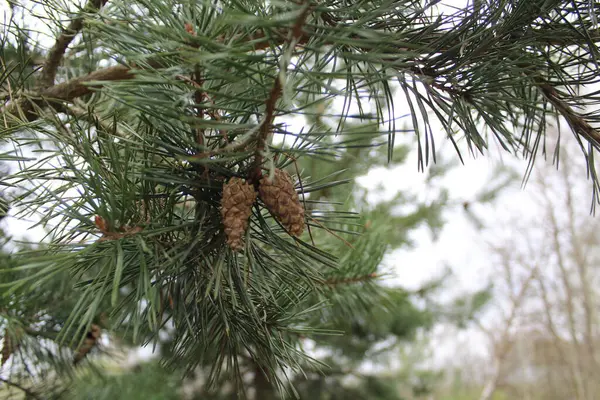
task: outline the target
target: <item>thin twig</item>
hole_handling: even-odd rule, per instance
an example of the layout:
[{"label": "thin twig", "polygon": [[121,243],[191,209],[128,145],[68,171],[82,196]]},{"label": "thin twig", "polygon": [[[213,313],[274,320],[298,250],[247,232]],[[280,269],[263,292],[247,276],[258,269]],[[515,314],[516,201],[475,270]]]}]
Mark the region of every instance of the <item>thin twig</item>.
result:
[{"label": "thin twig", "polygon": [[[280,76],[283,71],[279,70],[269,96],[265,103],[265,116],[255,133],[250,131],[251,135],[247,135],[241,140],[234,143],[230,143],[223,147],[212,151],[198,154],[193,158],[204,158],[224,153],[236,151],[244,147],[256,137],[257,141],[254,160],[250,175],[250,180],[257,183],[261,176],[261,168],[263,161],[263,155],[275,115],[275,107],[282,90]],[[311,5],[307,3],[305,8],[296,21],[290,33],[291,34],[290,43],[294,46],[304,35],[302,28],[311,9]],[[249,36],[249,41],[257,36]],[[255,47],[255,50],[259,48]]]},{"label": "thin twig", "polygon": [[276,103],[281,93],[281,80],[278,75],[275,79],[275,82],[266,103],[266,108],[264,120],[262,122],[258,131],[257,143],[255,153],[254,163],[251,172],[251,181],[258,182],[262,176],[261,169],[263,162],[266,145],[271,129],[274,117],[274,112]]},{"label": "thin twig", "polygon": [[33,399],[42,400],[39,396],[29,389],[24,387],[19,384],[6,379],[0,377],[0,382],[2,382],[8,385],[19,389],[24,392],[27,396],[33,398]]},{"label": "thin twig", "polygon": [[229,143],[225,146],[211,151],[194,154],[192,157],[194,159],[200,159],[209,157],[221,154],[234,152],[242,149],[248,145],[255,137],[256,132],[258,132],[260,125],[252,128],[252,129],[242,136],[242,137],[239,141]]},{"label": "thin twig", "polygon": [[337,234],[321,223],[310,215],[307,215],[308,218],[317,224],[322,228],[335,237],[339,239],[347,246],[353,249],[354,249],[353,245]]},{"label": "thin twig", "polygon": [[549,83],[543,81],[536,84],[544,96],[553,106],[566,120],[569,125],[574,132],[579,134],[589,141],[596,147],[600,147],[600,134],[597,129],[591,126],[588,121],[577,112],[567,103],[562,99],[556,89]]},{"label": "thin twig", "polygon": [[342,284],[350,284],[364,282],[378,277],[378,273],[371,273],[366,275],[354,277],[337,279],[330,279],[325,281],[324,284],[330,286],[336,286]]},{"label": "thin twig", "polygon": [[[9,99],[13,98],[13,93],[10,79],[6,79],[8,91],[8,97]],[[0,58],[0,64],[2,67],[5,72],[7,70],[6,65],[4,61],[4,58]],[[8,128],[7,120],[6,118],[6,114],[3,113],[3,118],[4,126],[7,130]],[[3,102],[6,103],[6,102],[7,101]]]},{"label": "thin twig", "polygon": [[[551,27],[543,29],[532,29],[523,37],[531,40],[538,40],[541,45],[562,47],[586,44],[586,39],[581,35],[574,37],[564,37],[556,35]],[[270,32],[267,34],[264,30],[260,29],[250,35],[242,34],[235,35],[232,41],[240,40],[252,44],[252,50],[265,50],[269,48],[273,45],[274,34],[277,34],[279,41],[278,45],[284,44],[289,32],[284,29],[280,29],[276,32]],[[431,27],[424,27],[421,31],[428,31],[428,35],[429,43],[423,43],[424,48],[434,44],[434,47],[440,51],[446,51],[456,47],[455,43],[448,42],[446,46],[438,44],[446,33],[431,32]],[[332,28],[342,24],[339,20],[327,13],[322,13],[321,17],[326,24]],[[594,43],[600,41],[600,28],[588,31],[589,37]],[[300,36],[297,39],[297,45],[303,45],[307,43],[311,36],[306,32],[302,31]],[[399,51],[411,51],[415,48],[389,44]],[[218,43],[223,43],[232,39],[224,35],[222,35],[216,38]],[[347,37],[350,39],[365,39],[362,35],[352,34]]]},{"label": "thin twig", "polygon": [[55,44],[49,52],[49,54],[43,66],[42,75],[40,81],[40,87],[45,88],[52,86],[54,82],[58,68],[65,53],[67,48],[79,31],[83,28],[84,18],[84,12],[87,11],[91,12],[99,10],[109,0],[89,0],[82,12],[77,18],[73,19],[70,23],[57,38]]},{"label": "thin twig", "polygon": [[522,69],[523,73],[532,79],[532,83],[539,89],[542,94],[558,113],[563,116],[574,133],[579,134],[597,148],[600,148],[600,134],[597,129],[591,126],[588,121],[570,106],[562,97],[555,87],[536,71],[532,69],[530,65],[518,62],[514,63]]},{"label": "thin twig", "polygon": [[[210,102],[212,106],[215,106],[215,102],[206,92],[202,91],[202,86],[192,79],[183,75],[176,75],[175,78],[189,83],[200,91],[202,98],[202,100],[206,99]],[[221,116],[216,111],[208,109],[209,110],[203,109],[210,117],[217,121],[221,121]]]},{"label": "thin twig", "polygon": [[86,105],[81,101],[76,99],[74,105],[64,107],[60,110],[78,119],[83,118],[87,120],[91,125],[95,125],[100,128],[105,132],[121,137],[126,137],[123,133],[118,130],[117,126],[113,127],[101,120],[101,117],[88,110],[85,109]]},{"label": "thin twig", "polygon": [[[268,138],[272,130],[272,126],[275,115],[275,110],[276,104],[282,92],[282,75],[287,67],[287,65],[279,70],[269,96],[265,104],[265,116],[259,129],[253,165],[250,175],[250,180],[256,184],[262,175],[261,170],[264,158],[264,152],[267,144]],[[312,9],[310,2],[307,1],[302,12],[298,17],[294,24],[290,33],[289,45],[294,48],[299,41],[304,35],[303,27],[309,14]]]},{"label": "thin twig", "polygon": [[[200,120],[204,120],[204,108],[200,105],[203,101],[203,97],[202,88],[203,82],[199,65],[195,65],[195,70],[193,74],[193,80],[197,87],[194,93],[194,99],[196,111],[196,117]],[[199,146],[205,146],[205,133],[203,128],[197,126],[196,133],[196,141]]]}]

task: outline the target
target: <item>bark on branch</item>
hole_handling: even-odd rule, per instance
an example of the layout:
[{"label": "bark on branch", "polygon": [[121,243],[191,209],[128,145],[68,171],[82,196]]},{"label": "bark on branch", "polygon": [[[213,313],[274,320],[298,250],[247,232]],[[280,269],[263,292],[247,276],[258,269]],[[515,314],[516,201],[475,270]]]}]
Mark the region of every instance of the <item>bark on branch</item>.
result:
[{"label": "bark on branch", "polygon": [[542,82],[537,84],[538,87],[544,96],[548,101],[566,120],[573,131],[580,135],[593,144],[595,148],[600,148],[600,134],[597,129],[591,126],[588,121],[571,107],[568,103],[563,100],[555,88],[547,82]]},{"label": "bark on branch", "polygon": [[41,92],[34,96],[19,99],[8,104],[1,112],[6,115],[17,115],[23,117],[28,121],[33,121],[38,118],[37,109],[47,106],[59,106],[64,102],[70,102],[79,97],[89,94],[94,90],[102,86],[101,82],[108,81],[114,81],[131,79],[134,75],[128,66],[118,65],[93,72],[89,74],[60,84],[54,85],[42,90]]},{"label": "bark on branch", "polygon": [[48,57],[44,63],[40,83],[40,87],[45,88],[52,86],[54,82],[58,68],[65,53],[69,45],[77,34],[83,28],[84,18],[83,12],[90,11],[88,12],[97,11],[105,5],[108,0],[90,0],[82,11],[81,15],[71,21],[71,22],[58,37],[54,45],[50,51]]},{"label": "bark on branch", "polygon": [[[273,121],[275,117],[275,107],[283,89],[281,82],[282,78],[281,74],[288,68],[286,64],[278,73],[268,99],[265,104],[265,116],[258,132],[258,137],[253,166],[250,176],[251,180],[257,185],[262,174],[261,169],[264,157],[264,152],[266,148],[269,135],[271,134]],[[306,40],[303,30],[303,27],[312,8],[309,2],[304,3],[304,10],[300,13],[291,30],[288,45],[293,48],[302,40]]]}]

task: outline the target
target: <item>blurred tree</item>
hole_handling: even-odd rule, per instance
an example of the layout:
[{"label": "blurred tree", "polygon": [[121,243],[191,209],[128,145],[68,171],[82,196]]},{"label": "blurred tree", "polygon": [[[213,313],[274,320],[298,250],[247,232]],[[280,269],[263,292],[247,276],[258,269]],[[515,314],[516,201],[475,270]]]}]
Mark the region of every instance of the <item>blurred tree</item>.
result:
[{"label": "blurred tree", "polygon": [[[520,209],[509,210],[503,217],[495,213],[493,219],[488,215],[482,217],[480,236],[486,240],[489,251],[492,274],[494,302],[487,315],[476,321],[488,341],[489,355],[485,366],[486,378],[478,399],[490,400],[499,392],[513,398],[548,399],[593,399],[599,397],[598,372],[598,361],[600,357],[599,327],[597,318],[598,294],[595,284],[600,278],[596,266],[599,260],[597,240],[598,220],[589,214],[589,210],[578,207],[576,199],[581,198],[589,188],[575,178],[586,170],[587,166],[572,155],[578,150],[576,141],[565,141],[561,149],[559,171],[549,164],[540,163],[533,168],[528,186],[533,189],[529,197],[521,193]],[[553,135],[561,135],[557,129]]]},{"label": "blurred tree", "polygon": [[[599,112],[581,109],[598,105],[597,93],[574,90],[597,81],[597,6],[587,1],[503,0],[470,3],[459,10],[428,1],[270,1],[90,0],[85,4],[48,0],[11,2],[2,37],[0,135],[20,160],[18,170],[2,181],[19,191],[12,204],[18,218],[33,218],[49,232],[46,246],[16,255],[2,273],[3,301],[11,333],[22,349],[48,349],[25,358],[20,369],[32,379],[61,370],[56,390],[38,389],[47,397],[60,395],[71,369],[67,360],[84,361],[106,331],[130,344],[157,344],[168,330],[163,363],[191,372],[201,365],[209,367],[207,388],[229,379],[233,394],[245,392],[250,374],[260,399],[291,391],[290,378],[324,367],[305,347],[307,338],[356,361],[386,339],[405,337],[430,321],[400,290],[385,289],[375,282],[381,259],[388,246],[407,242],[407,230],[425,221],[435,230],[444,200],[420,206],[402,192],[395,201],[410,203],[413,210],[396,216],[394,200],[371,208],[344,183],[376,163],[402,160],[402,133],[415,132],[419,168],[436,159],[433,130],[438,127],[458,151],[485,152],[493,139],[504,149],[524,154],[532,162],[543,147],[547,118],[561,115],[580,141],[597,194],[599,187],[593,161],[600,137],[594,126]],[[412,128],[401,131],[397,125],[399,107],[411,112]],[[367,379],[371,391],[387,392],[389,384]],[[332,338],[339,329],[355,334]],[[32,372],[29,360],[40,360]]]}]

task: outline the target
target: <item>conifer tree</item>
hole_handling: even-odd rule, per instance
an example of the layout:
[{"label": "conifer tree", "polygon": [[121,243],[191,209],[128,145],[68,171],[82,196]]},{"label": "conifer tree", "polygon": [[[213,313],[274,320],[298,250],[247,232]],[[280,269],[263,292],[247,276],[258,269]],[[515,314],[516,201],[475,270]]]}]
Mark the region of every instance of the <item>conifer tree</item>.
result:
[{"label": "conifer tree", "polygon": [[[410,112],[421,168],[436,158],[434,140],[444,136],[459,152],[486,152],[493,142],[532,161],[544,150],[546,122],[559,117],[572,129],[588,162],[596,202],[599,187],[593,159],[600,141],[595,125],[598,117],[596,92],[580,89],[597,81],[598,5],[586,0],[478,0],[458,8],[440,8],[440,2],[421,0],[340,1],[336,0],[274,1],[89,0],[85,5],[49,0],[42,2],[11,2],[0,45],[2,60],[0,138],[10,146],[21,168],[2,181],[19,191],[11,205],[21,218],[36,218],[49,232],[47,247],[14,256],[16,265],[3,266],[3,299],[15,321],[14,338],[45,338],[30,347],[30,357],[46,355],[39,371],[53,371],[86,358],[104,329],[138,344],[156,343],[162,330],[171,330],[170,354],[162,361],[191,371],[199,365],[210,365],[209,385],[227,375],[235,378],[236,393],[244,389],[241,359],[250,359],[257,373],[283,394],[291,392],[287,377],[318,366],[302,348],[300,337],[326,334],[314,323],[337,306],[328,284],[371,275],[384,240],[365,234],[342,252],[330,239],[362,233],[367,222],[318,192],[352,190],[337,176],[343,155],[385,143],[380,162],[392,162],[400,129],[399,114]],[[354,290],[355,304],[377,304],[383,290]],[[338,306],[356,312],[346,294]],[[398,234],[389,219],[382,235]],[[315,160],[329,160],[330,168],[314,167]],[[45,306],[30,315],[28,302]],[[308,122],[312,115],[334,123]],[[365,262],[348,263],[343,257],[358,257]],[[443,136],[433,131],[437,122],[444,129]],[[352,120],[362,120],[362,128],[352,127]]]}]

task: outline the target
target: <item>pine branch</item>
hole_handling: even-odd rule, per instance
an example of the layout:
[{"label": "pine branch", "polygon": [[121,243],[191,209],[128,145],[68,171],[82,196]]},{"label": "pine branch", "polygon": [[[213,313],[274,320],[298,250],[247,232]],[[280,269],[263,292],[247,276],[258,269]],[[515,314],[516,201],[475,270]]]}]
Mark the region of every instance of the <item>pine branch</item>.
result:
[{"label": "pine branch", "polygon": [[268,400],[273,398],[273,386],[268,377],[260,366],[253,361],[251,361],[255,363],[253,383],[256,392],[255,399]]},{"label": "pine branch", "polygon": [[[134,75],[130,67],[123,65],[118,65],[92,72],[90,74],[75,78],[63,83],[47,87],[40,91],[31,95],[32,100],[24,98],[13,101],[0,110],[1,114],[14,115],[19,114],[25,116],[26,120],[31,122],[39,118],[35,110],[36,106],[41,107],[47,105],[53,106],[64,101],[70,102],[77,98],[89,94],[101,85],[90,85],[90,82],[115,81],[133,79]],[[311,8],[307,7],[300,16],[297,24],[288,32],[283,30],[282,34],[291,33],[296,45],[308,42],[308,37],[302,30],[302,26]],[[70,41],[66,43],[62,53],[58,48],[60,37],[51,52],[51,56],[44,64],[44,71],[54,69],[52,79],[53,81],[60,60]],[[243,41],[248,42],[269,38],[264,31],[260,30],[255,34],[248,36]],[[265,50],[273,44],[267,40],[263,43],[255,43],[252,50]],[[89,0],[94,3],[99,2],[104,4],[109,0]],[[160,66],[159,62],[149,61],[150,66]],[[224,36],[218,39],[219,43],[226,41]],[[47,75],[41,79],[48,81]],[[282,39],[279,45],[287,41]],[[57,58],[58,56],[58,61],[50,61]]]},{"label": "pine branch", "polygon": [[[265,116],[258,133],[257,143],[254,161],[250,176],[252,181],[257,184],[262,175],[261,170],[264,158],[264,152],[267,145],[268,138],[272,130],[272,126],[275,115],[275,106],[282,92],[282,75],[287,68],[286,64],[278,73],[268,99],[265,105]],[[304,9],[295,22],[290,33],[290,41],[289,45],[293,48],[297,45],[298,41],[303,37],[303,27],[312,8],[308,0],[304,5]]]},{"label": "pine branch", "polygon": [[366,275],[347,278],[337,279],[330,279],[325,281],[324,284],[328,286],[332,287],[345,284],[350,284],[364,282],[378,277],[377,273],[371,273]]},{"label": "pine branch", "polygon": [[[392,240],[404,240],[405,233],[390,235],[388,220],[350,245],[342,236],[363,232],[353,213],[336,209],[337,193],[328,190],[361,171],[382,153],[367,151],[381,135],[388,135],[391,149],[396,126],[380,127],[385,118],[395,122],[394,92],[398,86],[407,93],[417,137],[419,117],[435,112],[452,136],[457,123],[469,142],[483,149],[488,141],[477,132],[483,123],[512,143],[527,143],[549,115],[576,113],[584,123],[595,121],[580,109],[597,101],[592,95],[578,97],[565,89],[596,80],[591,68],[570,76],[571,65],[589,66],[590,30],[578,36],[577,27],[594,27],[588,22],[574,23],[575,29],[557,19],[526,11],[526,2],[506,9],[490,7],[490,16],[473,17],[467,12],[433,17],[383,1],[371,11],[360,2],[342,7],[334,3],[318,5],[315,0],[298,0],[284,4],[261,3],[243,8],[231,2],[216,19],[207,4],[195,2],[174,11],[170,2],[136,8],[132,19],[129,4],[115,5],[105,20],[93,25],[91,33],[103,52],[128,62],[53,86],[51,80],[31,93],[24,92],[29,85],[19,85],[0,112],[15,114],[11,123],[44,119],[35,129],[62,143],[49,149],[61,163],[45,158],[13,177],[37,184],[20,203],[22,210],[40,213],[42,225],[52,220],[52,246],[39,262],[28,260],[26,284],[38,290],[40,278],[60,270],[76,280],[63,283],[67,290],[77,284],[76,305],[66,308],[69,320],[47,326],[62,327],[59,340],[79,337],[108,300],[116,329],[133,327],[133,343],[155,338],[166,317],[175,325],[167,358],[185,368],[194,368],[200,360],[213,367],[208,380],[218,379],[225,365],[232,374],[241,375],[238,359],[247,355],[261,367],[255,383],[281,387],[279,370],[296,371],[306,358],[295,337],[332,318],[344,328],[361,313],[368,326],[383,305],[385,313],[408,302],[405,292],[393,292],[374,284],[377,270]],[[234,254],[226,247],[219,203],[222,197],[220,177],[249,173],[256,183],[271,149],[277,165],[301,159],[300,171],[311,171],[311,180],[299,181],[303,193],[319,193],[309,204],[326,204],[326,209],[307,216],[309,225],[325,231],[312,245],[301,238],[292,243],[258,203],[254,209],[244,253]],[[273,127],[276,116],[304,116],[310,124],[312,109],[336,97],[346,97],[343,111],[333,109],[328,117],[339,120],[338,130],[325,120],[300,133],[289,132],[294,141],[284,143],[285,151],[269,146],[274,131],[288,137],[286,126]],[[61,61],[76,47],[72,66],[86,65],[100,50],[73,45],[71,30],[51,49],[45,76],[54,64],[53,81]],[[354,98],[359,105],[371,105],[375,121],[361,128],[344,125]],[[96,111],[127,133],[120,141],[101,133],[113,124],[94,120]],[[287,90],[285,77],[293,86],[291,110],[278,104]],[[103,237],[91,244],[78,238],[93,232],[93,217]],[[219,154],[200,168],[180,160]],[[325,240],[327,231],[343,241],[352,251]],[[547,41],[559,39],[577,48],[559,49]],[[337,158],[328,175],[320,160]],[[335,308],[318,313],[322,300],[330,301]],[[520,128],[523,119],[524,131],[520,139],[510,123]],[[426,214],[407,217],[409,227]],[[77,104],[89,96],[89,108]],[[93,337],[80,350],[89,351]],[[433,135],[424,147],[433,149]],[[245,13],[247,17],[241,24],[235,19]],[[71,196],[73,187],[85,189]],[[277,162],[282,153],[289,161]],[[286,65],[291,55],[294,69]]]},{"label": "pine branch", "polygon": [[[83,14],[71,21],[67,28],[59,35],[44,64],[43,67],[40,85],[43,89],[53,85],[59,65],[69,45],[77,34],[83,27],[84,18]],[[108,0],[89,0],[83,11],[97,11],[106,4]]]},{"label": "pine branch", "polygon": [[[589,39],[581,35],[572,36],[558,35],[554,32],[551,25],[547,27],[534,29],[530,29],[519,38],[526,39],[535,40],[544,45],[562,47],[586,44],[590,39],[596,43],[600,42],[600,28],[588,30]],[[273,42],[273,38],[266,34],[264,30],[260,29],[251,35],[240,34],[235,38],[252,43],[253,50],[265,50],[272,46]],[[419,37],[419,39],[426,39],[431,43],[436,43],[444,38],[448,34],[441,32],[432,32],[430,26],[424,26],[421,31],[428,33],[425,38]],[[326,24],[330,27],[334,27],[338,26],[345,27],[349,27],[328,13],[322,13],[321,17]],[[290,32],[285,29],[279,29],[277,33],[280,39],[275,41],[276,46],[284,44]],[[435,45],[436,50],[443,52],[456,48],[457,43],[451,42],[446,42],[442,45]],[[297,45],[305,45],[309,40],[311,35],[303,30],[297,41]],[[388,45],[399,51],[410,51],[413,47],[400,46],[392,43]],[[350,39],[363,39],[365,38],[357,34],[352,34],[347,36]],[[224,36],[216,38],[218,43],[223,43],[228,39]],[[486,34],[486,31],[490,31],[494,28],[487,28],[482,31],[482,35]],[[324,43],[330,45],[335,44],[335,40],[331,40]],[[413,42],[412,38],[407,37],[407,42]],[[360,48],[359,44],[354,46]]]},{"label": "pine branch", "polygon": [[118,126],[111,126],[102,120],[100,116],[95,114],[90,110],[86,109],[86,104],[79,100],[75,99],[74,104],[69,106],[62,107],[60,111],[70,115],[74,118],[79,119],[84,119],[88,121],[91,125],[95,125],[100,128],[105,132],[109,132],[113,135],[119,136],[124,138],[126,136],[118,130]]},{"label": "pine branch", "polygon": [[[1,114],[10,114],[15,115],[20,110],[29,122],[40,118],[34,110],[34,106],[51,105],[64,101],[69,101],[88,94],[102,85],[92,86],[87,84],[92,81],[114,81],[132,79],[134,75],[129,66],[120,65],[102,69],[57,85],[51,86],[30,96],[35,99],[34,104],[28,99],[18,99],[12,102],[7,106],[0,110]],[[247,51],[265,50],[274,45],[281,45],[285,43],[289,34],[293,33],[296,45],[302,45],[308,42],[310,35],[304,31],[302,24],[298,24],[289,31],[283,29],[279,29],[279,39],[273,43],[273,38],[268,36],[263,30],[259,30],[253,34],[243,37],[244,42],[252,43],[252,48]],[[541,42],[546,45],[558,46],[581,45],[584,40],[581,36],[573,37],[556,36],[551,29],[533,29],[526,33],[526,37],[539,37]],[[450,94],[461,94],[463,90],[442,85],[432,79],[438,76],[434,71],[425,71],[412,66],[412,73],[426,77],[425,83]],[[52,75],[56,74],[57,63],[51,60],[58,58],[58,63],[65,50],[60,51],[59,39],[51,53],[51,57],[46,61],[42,80],[48,80],[49,72],[53,69]],[[560,101],[554,96],[549,96],[556,107],[567,115],[575,115],[566,111]],[[439,52],[457,48],[457,44],[453,42],[447,42],[442,47],[435,45]],[[443,36],[443,34],[435,32],[428,34],[428,40],[432,45]],[[591,39],[595,42],[600,41],[600,28],[588,32]],[[398,52],[412,50],[406,47],[390,44],[390,48]],[[357,44],[353,47],[363,51],[368,51],[372,49]],[[275,82],[271,95],[268,100],[272,99],[279,83]],[[357,34],[349,35],[350,39],[361,39]],[[217,43],[225,42],[226,38],[223,36],[218,38]],[[160,63],[149,61],[150,65],[159,67]],[[232,151],[232,149],[220,149],[218,153]],[[105,3],[109,0],[91,0],[91,2],[100,2]],[[335,44],[335,40],[329,40],[323,44]],[[582,131],[589,132],[589,125]],[[428,43],[423,43],[422,47],[428,47]],[[328,19],[328,23],[332,24],[334,20]],[[551,94],[546,87],[546,94]],[[266,39],[262,43],[260,39]],[[69,42],[64,45],[68,46]]]},{"label": "pine branch", "polygon": [[92,85],[91,82],[98,81],[113,81],[129,79],[133,78],[133,74],[128,67],[120,65],[96,71],[82,77],[76,78],[66,82],[52,86],[41,92],[39,97],[49,100],[53,100],[70,101],[76,98],[89,94],[101,85]]},{"label": "pine branch", "polygon": [[588,121],[578,113],[567,103],[563,100],[557,90],[550,84],[544,81],[541,81],[535,85],[540,89],[544,96],[567,121],[569,125],[574,132],[579,134],[596,147],[600,147],[600,132],[590,125]]},{"label": "pine branch", "polygon": [[272,125],[274,118],[275,105],[281,94],[282,89],[281,86],[281,80],[279,74],[275,77],[275,82],[265,105],[265,116],[258,132],[257,144],[255,152],[254,164],[250,175],[253,182],[258,183],[262,175],[261,169],[264,157],[264,153],[268,139],[268,137],[272,129]]},{"label": "pine branch", "polygon": [[[39,118],[36,107],[53,106],[60,106],[63,101],[69,102],[79,97],[89,94],[95,89],[101,86],[99,82],[106,81],[114,81],[130,79],[134,76],[129,67],[119,65],[96,71],[84,76],[73,79],[63,83],[51,86],[34,95],[29,98],[22,98],[11,102],[5,107],[0,112],[5,115],[21,115],[28,121],[33,121]],[[98,82],[94,84],[91,82]]]},{"label": "pine branch", "polygon": [[515,62],[516,65],[523,70],[525,74],[531,77],[533,83],[540,91],[543,95],[559,114],[563,116],[573,131],[575,133],[580,135],[596,147],[600,148],[600,133],[596,128],[592,127],[586,119],[577,112],[564,100],[559,92],[555,87],[536,72],[531,72],[536,70],[535,66]]}]

